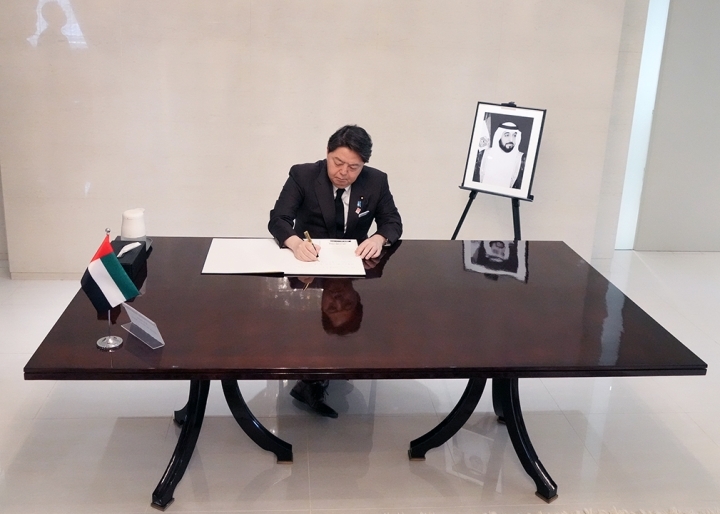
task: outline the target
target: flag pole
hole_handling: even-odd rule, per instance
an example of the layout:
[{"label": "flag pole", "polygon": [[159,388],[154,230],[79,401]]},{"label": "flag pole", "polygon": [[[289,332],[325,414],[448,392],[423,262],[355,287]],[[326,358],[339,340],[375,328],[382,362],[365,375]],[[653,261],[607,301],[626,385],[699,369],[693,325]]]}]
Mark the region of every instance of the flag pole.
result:
[{"label": "flag pole", "polygon": [[123,344],[123,339],[120,337],[111,335],[111,310],[108,310],[108,335],[98,339],[97,344],[98,348],[105,350],[111,350],[115,349],[119,347]]},{"label": "flag pole", "polygon": [[[111,328],[112,324],[111,315],[111,309],[108,309],[107,313],[108,327],[108,335],[98,339],[96,344],[99,349],[108,351],[115,349],[119,347],[123,344],[123,339],[120,337],[111,335]],[[105,231],[108,237],[110,233],[110,229],[106,227]]]}]

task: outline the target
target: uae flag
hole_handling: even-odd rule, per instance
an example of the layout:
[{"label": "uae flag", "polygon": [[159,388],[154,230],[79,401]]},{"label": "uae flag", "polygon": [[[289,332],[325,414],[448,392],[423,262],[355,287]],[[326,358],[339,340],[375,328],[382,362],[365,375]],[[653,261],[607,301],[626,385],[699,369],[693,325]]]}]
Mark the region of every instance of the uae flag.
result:
[{"label": "uae flag", "polygon": [[139,292],[123,268],[115,254],[110,243],[108,234],[90,263],[81,280],[81,286],[98,312],[105,312],[137,296]]}]

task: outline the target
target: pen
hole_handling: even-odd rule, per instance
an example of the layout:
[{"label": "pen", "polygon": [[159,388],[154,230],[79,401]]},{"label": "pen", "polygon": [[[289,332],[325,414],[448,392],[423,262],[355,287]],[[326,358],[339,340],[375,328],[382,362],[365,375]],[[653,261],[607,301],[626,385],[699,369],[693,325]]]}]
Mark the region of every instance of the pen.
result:
[{"label": "pen", "polygon": [[308,242],[310,242],[313,247],[316,251],[316,257],[319,257],[319,255],[317,252],[317,248],[316,250],[313,242],[310,236],[308,231],[305,231],[304,234]]}]

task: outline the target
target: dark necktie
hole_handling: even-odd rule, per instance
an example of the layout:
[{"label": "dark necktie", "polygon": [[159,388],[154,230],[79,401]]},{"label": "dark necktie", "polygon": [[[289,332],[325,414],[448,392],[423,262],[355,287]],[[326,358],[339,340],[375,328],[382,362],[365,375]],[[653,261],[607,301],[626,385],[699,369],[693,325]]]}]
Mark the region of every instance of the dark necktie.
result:
[{"label": "dark necktie", "polygon": [[335,200],[335,220],[337,237],[343,237],[345,231],[344,224],[344,206],[342,200],[342,196],[346,189],[337,189]]}]

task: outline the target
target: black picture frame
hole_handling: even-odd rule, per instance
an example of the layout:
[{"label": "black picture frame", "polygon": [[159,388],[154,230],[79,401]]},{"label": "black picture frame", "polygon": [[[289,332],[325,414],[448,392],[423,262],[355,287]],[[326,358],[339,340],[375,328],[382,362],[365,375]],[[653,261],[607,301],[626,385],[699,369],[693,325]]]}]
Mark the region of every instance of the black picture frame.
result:
[{"label": "black picture frame", "polygon": [[545,117],[547,110],[481,102],[478,102],[463,180],[461,188],[492,194],[532,201],[531,189],[534,177]]}]

